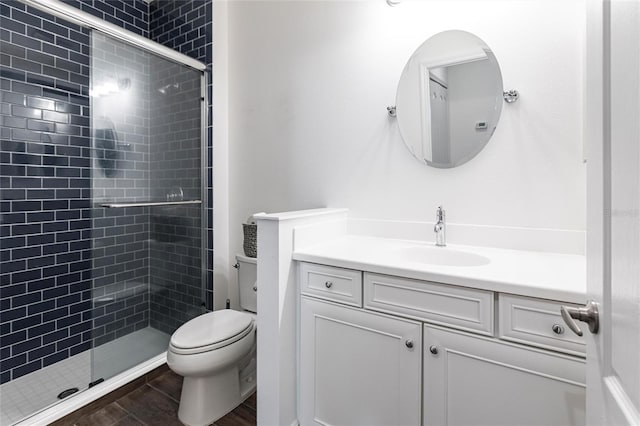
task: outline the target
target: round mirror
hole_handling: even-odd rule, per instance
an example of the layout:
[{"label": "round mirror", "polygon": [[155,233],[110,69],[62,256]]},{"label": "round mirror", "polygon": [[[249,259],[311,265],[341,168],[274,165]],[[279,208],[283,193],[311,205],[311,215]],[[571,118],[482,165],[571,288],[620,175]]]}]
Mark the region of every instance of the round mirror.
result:
[{"label": "round mirror", "polygon": [[449,168],[464,164],[480,152],[494,133],[501,111],[503,99],[503,87],[501,74],[498,63],[492,51],[481,39],[466,31],[452,30],[436,34],[421,45],[408,60],[399,82],[396,103],[396,114],[401,135],[407,147],[418,160],[434,167]]}]

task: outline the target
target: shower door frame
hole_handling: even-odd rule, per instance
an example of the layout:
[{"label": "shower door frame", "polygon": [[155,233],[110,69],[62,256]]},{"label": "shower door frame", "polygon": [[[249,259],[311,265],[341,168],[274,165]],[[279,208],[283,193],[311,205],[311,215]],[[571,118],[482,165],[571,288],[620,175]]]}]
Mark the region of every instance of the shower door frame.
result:
[{"label": "shower door frame", "polygon": [[110,36],[175,62],[203,72],[207,70],[207,66],[201,62],[158,43],[110,23],[104,21],[88,13],[57,0],[20,0],[20,2],[86,28],[97,30]]},{"label": "shower door frame", "polygon": [[[207,309],[208,267],[208,209],[209,205],[208,188],[209,184],[208,175],[208,147],[207,136],[209,103],[208,96],[208,65],[158,43],[115,25],[104,21],[90,14],[68,5],[58,0],[18,0],[22,3],[86,28],[97,31],[178,64],[183,65],[200,72],[201,90],[200,94],[201,106],[200,139],[201,155],[200,163],[201,173],[201,207],[200,211],[201,221],[201,301],[204,305],[203,310]],[[210,305],[213,309],[213,300]]]}]

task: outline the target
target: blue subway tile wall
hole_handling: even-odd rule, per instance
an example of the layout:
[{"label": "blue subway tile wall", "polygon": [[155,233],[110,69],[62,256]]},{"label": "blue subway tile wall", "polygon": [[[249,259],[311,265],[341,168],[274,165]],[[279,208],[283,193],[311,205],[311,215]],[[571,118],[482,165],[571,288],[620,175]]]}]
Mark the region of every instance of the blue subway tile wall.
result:
[{"label": "blue subway tile wall", "polygon": [[[91,148],[89,119],[89,34],[87,30],[14,1],[0,3],[0,64],[1,164],[0,179],[2,220],[0,225],[2,264],[0,294],[2,317],[0,321],[0,379],[3,383],[91,348],[94,307],[92,301],[93,260],[92,239],[97,230],[92,227]],[[67,0],[65,2],[144,36],[148,36],[148,4],[143,0]],[[142,212],[133,212],[133,217],[148,216]]]},{"label": "blue subway tile wall", "polygon": [[147,1],[143,0],[62,0],[63,2],[111,23],[140,35],[148,38],[149,18],[149,10]]},{"label": "blue subway tile wall", "polygon": [[[91,341],[91,277],[90,145],[87,122],[89,114],[88,85],[88,32],[74,25],[65,26],[61,21],[30,10],[19,2],[4,3],[0,11],[2,23],[0,52],[2,56],[1,78],[2,164],[2,284],[0,288],[0,300],[10,308],[2,313],[2,359],[0,363],[3,381],[16,378],[90,347]],[[71,324],[84,327],[71,329]]]},{"label": "blue subway tile wall", "polygon": [[155,0],[149,4],[149,37],[155,41],[209,65],[207,94],[209,103],[207,129],[206,133],[208,158],[207,179],[208,205],[206,211],[205,223],[207,231],[208,245],[207,260],[206,309],[213,310],[213,206],[212,167],[212,90],[211,82],[212,52],[212,0]]}]

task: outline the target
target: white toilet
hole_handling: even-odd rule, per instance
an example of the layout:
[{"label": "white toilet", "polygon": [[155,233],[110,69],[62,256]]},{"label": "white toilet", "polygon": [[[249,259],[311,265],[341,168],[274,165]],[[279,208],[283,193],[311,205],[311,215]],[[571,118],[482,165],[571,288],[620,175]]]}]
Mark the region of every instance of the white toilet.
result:
[{"label": "white toilet", "polygon": [[256,259],[238,255],[236,256],[238,267],[238,283],[240,291],[240,302],[243,312],[226,309],[203,314],[185,323],[172,335],[167,353],[167,363],[170,369],[184,377],[178,416],[183,423],[189,426],[209,425],[231,411],[256,390],[256,349],[257,311]]}]

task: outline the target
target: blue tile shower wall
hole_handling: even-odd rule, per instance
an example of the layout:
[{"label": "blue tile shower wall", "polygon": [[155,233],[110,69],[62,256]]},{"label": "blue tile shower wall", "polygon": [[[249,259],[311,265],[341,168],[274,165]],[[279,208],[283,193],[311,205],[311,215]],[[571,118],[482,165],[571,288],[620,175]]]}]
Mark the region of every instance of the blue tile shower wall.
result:
[{"label": "blue tile shower wall", "polygon": [[[1,135],[1,252],[2,262],[0,300],[2,315],[0,319],[0,381],[4,383],[90,348],[92,336],[92,304],[91,300],[92,260],[91,161],[89,129],[89,36],[86,30],[14,1],[0,3],[1,109],[2,120]],[[65,2],[144,36],[148,36],[148,4],[143,0],[66,0]]]},{"label": "blue tile shower wall", "polygon": [[62,0],[63,2],[111,23],[140,35],[148,38],[148,3],[144,0]]},{"label": "blue tile shower wall", "polygon": [[155,41],[200,61],[208,65],[208,85],[207,89],[209,105],[207,128],[207,151],[208,155],[207,180],[208,201],[206,223],[208,243],[207,262],[206,305],[209,310],[213,309],[213,206],[212,167],[212,89],[211,81],[212,55],[212,0],[155,0],[149,4],[149,37]]}]

